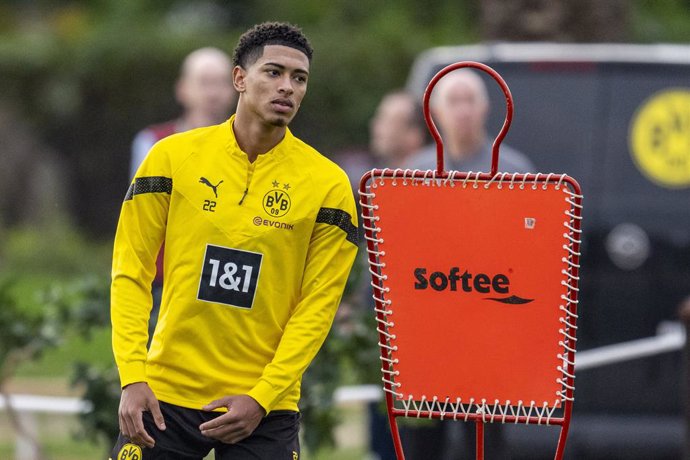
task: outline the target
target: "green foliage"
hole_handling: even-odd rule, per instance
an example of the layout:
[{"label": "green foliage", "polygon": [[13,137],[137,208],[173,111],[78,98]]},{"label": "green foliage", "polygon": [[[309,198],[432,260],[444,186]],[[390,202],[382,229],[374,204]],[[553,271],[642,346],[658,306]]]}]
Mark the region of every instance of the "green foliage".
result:
[{"label": "green foliage", "polygon": [[[14,376],[29,377],[63,377],[76,359],[86,359],[90,362],[111,362],[110,339],[92,325],[107,324],[109,316],[109,290],[108,268],[111,249],[109,244],[96,244],[63,222],[57,222],[50,226],[18,228],[4,230],[0,244],[0,367],[2,371],[0,385]],[[97,342],[89,342],[88,337],[98,330]]]},{"label": "green foliage", "polygon": [[[72,385],[84,387],[82,399],[91,405],[92,411],[80,414],[81,428],[80,436],[95,442],[104,442],[109,446],[116,438],[119,430],[117,414],[120,394],[119,377],[111,359],[106,365],[92,365],[79,361],[73,363]],[[68,284],[49,290],[49,300],[70,312],[70,327],[89,343],[93,337],[95,331],[101,330],[110,324],[109,293],[109,280],[103,277],[86,276]]]},{"label": "green foliage", "polygon": [[27,299],[15,290],[16,280],[8,278],[0,280],[0,367],[9,373],[4,377],[12,376],[6,366],[11,358],[15,360],[10,371],[15,372],[17,365],[24,361],[37,359],[46,350],[62,343],[68,332],[76,332],[83,336],[88,337],[94,327],[101,326],[107,322],[109,317],[108,303],[109,285],[105,279],[92,276],[88,276],[71,283],[59,283],[44,289],[37,293],[37,302],[41,305],[41,309],[26,308]]},{"label": "green foliage", "polygon": [[38,359],[23,362],[19,367],[16,373],[17,378],[25,379],[35,379],[39,381],[49,381],[55,379],[63,381],[70,376],[71,370],[76,362],[99,367],[105,367],[112,366],[111,331],[109,327],[93,330],[90,339],[80,336],[73,328],[69,327],[59,346],[48,349]]},{"label": "green foliage", "polygon": [[328,339],[307,372],[303,375],[300,408],[304,429],[303,434],[304,442],[310,451],[316,451],[322,446],[334,446],[333,430],[339,421],[333,403],[333,394],[339,383],[339,374],[338,357],[332,353],[328,346],[330,339]]},{"label": "green foliage", "polygon": [[637,40],[644,42],[657,42],[661,41],[672,42],[690,42],[690,2],[686,0],[668,0],[664,1],[644,0],[636,0],[633,6],[633,27]]},{"label": "green foliage", "polygon": [[56,294],[53,290],[54,301],[61,303],[70,311],[70,325],[83,338],[92,339],[93,331],[110,325],[110,283],[107,277],[91,275],[87,275],[72,282]]},{"label": "green foliage", "polygon": [[[102,328],[109,320],[108,300],[109,296],[109,283],[107,278],[89,275],[72,282],[56,283],[36,294],[40,309],[27,308],[24,295],[16,287],[16,281],[12,279],[0,279],[0,390],[22,364],[40,358],[43,353],[61,344],[70,333],[75,333],[88,339],[96,328]],[[115,369],[111,367],[106,372],[100,372],[83,364],[77,363],[73,383],[83,385],[86,389],[84,398],[98,409],[81,415],[83,422],[83,435],[97,442],[100,434],[104,434],[108,441],[112,441],[113,426],[117,433],[117,404],[119,400],[119,386]]]},{"label": "green foliage", "polygon": [[[368,144],[368,122],[383,94],[405,84],[411,63],[420,52],[432,46],[463,44],[482,40],[479,17],[481,0],[440,0],[423,4],[410,0],[367,2],[305,0],[276,2],[270,0],[177,2],[173,1],[129,2],[114,0],[80,0],[51,2],[14,2],[0,6],[0,80],[4,101],[17,107],[34,126],[36,136],[58,152],[74,174],[71,185],[75,192],[75,211],[80,221],[99,234],[111,234],[126,185],[131,140],[137,131],[148,124],[172,118],[179,113],[172,94],[181,59],[194,48],[211,45],[231,51],[240,33],[253,24],[267,20],[285,20],[300,24],[316,47],[309,91],[293,127],[296,134],[328,155],[344,149]],[[635,41],[690,41],[690,10],[688,0],[650,1],[632,1],[633,35]]]},{"label": "green foliage", "polygon": [[108,273],[111,251],[111,245],[91,241],[71,227],[62,223],[57,223],[46,227],[29,227],[15,228],[4,232],[0,249],[0,272],[11,272],[16,278],[17,283],[22,284],[28,279],[34,280],[39,278],[67,280],[80,275],[91,273]]},{"label": "green foliage", "polygon": [[94,442],[103,442],[107,445],[113,444],[119,433],[118,416],[117,418],[120,395],[119,377],[115,367],[103,368],[95,366],[90,366],[83,363],[76,363],[71,383],[86,389],[81,399],[90,403],[93,409],[88,412],[80,414],[81,428],[79,436]]},{"label": "green foliage", "polygon": [[304,442],[309,452],[315,452],[332,447],[334,443],[333,432],[341,420],[333,398],[335,390],[342,385],[351,384],[373,383],[380,380],[376,325],[373,311],[363,298],[362,287],[367,284],[368,275],[365,264],[366,252],[362,250],[351,272],[339,310],[329,335],[320,351],[303,376],[301,393],[300,408],[304,430]]},{"label": "green foliage", "polygon": [[368,121],[383,93],[403,85],[414,55],[429,46],[471,40],[477,37],[470,0],[436,2],[423,8],[411,1],[391,2],[322,2],[317,0],[276,2],[271,1],[129,2],[101,0],[47,3],[37,8],[6,8],[7,16],[0,23],[0,78],[4,99],[11,101],[33,125],[36,136],[58,152],[74,174],[71,187],[75,192],[75,211],[80,222],[98,234],[111,234],[126,186],[131,141],[136,132],[146,125],[175,117],[178,111],[172,92],[182,58],[195,48],[212,45],[231,52],[239,34],[256,22],[268,20],[289,20],[303,27],[316,49],[309,92],[293,127],[296,134],[328,155],[350,146],[367,144]]},{"label": "green foliage", "polygon": [[[354,310],[337,321],[319,353],[303,376],[300,406],[304,428],[304,442],[311,453],[334,445],[333,433],[341,418],[333,400],[334,391],[342,385],[370,382],[373,374],[378,372],[379,361],[377,351],[374,320],[372,311]],[[340,308],[352,308],[347,303]]]},{"label": "green foliage", "polygon": [[369,132],[368,124],[379,101],[386,92],[404,86],[413,59],[422,50],[435,45],[466,42],[476,37],[476,30],[462,5],[470,2],[439,2],[446,5],[455,5],[447,8],[430,7],[420,21],[418,4],[410,2],[384,2],[376,3],[339,1],[329,5],[327,12],[315,23],[300,21],[299,11],[292,13],[316,46],[309,91],[295,123],[295,131],[327,155],[342,148],[367,144]]},{"label": "green foliage", "polygon": [[0,284],[0,388],[14,373],[18,365],[24,360],[37,358],[46,349],[58,344],[62,334],[62,329],[66,317],[65,312],[56,305],[51,305],[38,315],[26,310],[13,292],[14,281],[9,279],[1,279]]}]

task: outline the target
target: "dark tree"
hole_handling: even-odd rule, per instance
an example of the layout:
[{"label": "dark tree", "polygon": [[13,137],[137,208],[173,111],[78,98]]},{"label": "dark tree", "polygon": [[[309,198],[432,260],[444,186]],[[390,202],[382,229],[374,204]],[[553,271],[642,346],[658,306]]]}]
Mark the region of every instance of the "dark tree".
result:
[{"label": "dark tree", "polygon": [[487,40],[536,41],[583,42],[618,42],[631,40],[630,22],[632,3],[625,0],[515,0],[508,2],[501,0],[481,0],[480,5],[481,36]]}]

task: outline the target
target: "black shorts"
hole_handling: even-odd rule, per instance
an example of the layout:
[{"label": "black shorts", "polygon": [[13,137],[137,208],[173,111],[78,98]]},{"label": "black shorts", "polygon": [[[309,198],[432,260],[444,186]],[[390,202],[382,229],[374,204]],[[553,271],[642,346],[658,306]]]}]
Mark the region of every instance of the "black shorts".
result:
[{"label": "black shorts", "polygon": [[143,412],[144,428],[155,441],[155,446],[151,449],[134,445],[121,433],[111,454],[111,460],[201,460],[214,449],[215,460],[296,460],[300,458],[299,434],[300,413],[292,411],[272,411],[264,418],[250,436],[235,444],[228,444],[203,436],[198,428],[201,424],[223,414],[218,412],[210,412],[185,408],[160,401],[160,406],[166,425],[166,430],[162,431],[156,427],[150,412]]}]

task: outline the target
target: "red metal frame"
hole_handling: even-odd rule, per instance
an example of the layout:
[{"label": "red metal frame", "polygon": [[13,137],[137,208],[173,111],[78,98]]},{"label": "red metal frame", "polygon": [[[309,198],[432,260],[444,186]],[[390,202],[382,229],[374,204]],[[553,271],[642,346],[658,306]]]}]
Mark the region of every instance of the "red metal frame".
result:
[{"label": "red metal frame", "polygon": [[[449,173],[444,170],[443,141],[430,115],[429,108],[429,101],[433,88],[442,77],[451,71],[462,68],[476,68],[489,74],[500,86],[505,96],[507,112],[504,123],[492,146],[492,164],[490,173],[472,173],[471,180],[488,181],[498,174],[499,147],[511,124],[513,113],[513,100],[509,88],[503,79],[495,70],[481,63],[470,61],[464,61],[447,66],[436,74],[430,82],[424,94],[423,107],[426,123],[437,145],[437,169],[434,173],[434,178],[447,178]],[[448,418],[448,414],[443,414],[439,411],[416,411],[399,409],[394,406],[393,388],[388,380],[384,378],[384,390],[392,436],[397,458],[401,460],[405,459],[396,418],[408,416],[424,418]],[[549,424],[561,427],[555,458],[559,460],[563,457],[572,411],[574,387],[574,358],[567,361],[563,380],[565,384],[565,396],[563,404],[563,417],[550,417]],[[575,194],[573,212],[576,217],[573,222],[573,228],[579,233],[581,226],[581,187],[572,177],[552,174],[530,174],[510,174],[517,181],[521,181],[558,184],[562,183],[567,184]],[[462,415],[463,420],[476,422],[476,458],[480,460],[484,459],[484,423],[488,416],[474,413]],[[363,196],[367,194],[367,183],[374,178],[400,177],[400,172],[389,169],[375,169],[364,174],[360,182],[359,192]],[[509,423],[543,424],[542,417],[533,416],[508,415],[500,417],[502,422]],[[378,264],[373,231],[366,229],[369,265],[375,270]],[[575,242],[572,248],[575,253],[572,257],[572,274],[577,281],[579,276],[580,242]],[[577,318],[577,289],[569,289],[569,310],[573,318]],[[381,280],[372,273],[372,283],[375,293],[375,298],[381,299],[384,289]],[[406,171],[406,178],[410,178],[431,179],[429,171]],[[381,356],[385,356],[388,352],[383,345],[387,342],[387,337],[379,327],[379,341]],[[374,218],[373,211],[370,207],[362,206],[362,215],[364,222],[370,222]],[[377,317],[381,321],[385,321],[385,306],[380,300],[376,300]],[[457,172],[452,175],[454,180],[468,180],[469,173]],[[382,359],[382,372],[393,371],[393,364]],[[569,347],[575,349],[575,343],[565,343]],[[569,333],[575,339],[575,329]]]}]

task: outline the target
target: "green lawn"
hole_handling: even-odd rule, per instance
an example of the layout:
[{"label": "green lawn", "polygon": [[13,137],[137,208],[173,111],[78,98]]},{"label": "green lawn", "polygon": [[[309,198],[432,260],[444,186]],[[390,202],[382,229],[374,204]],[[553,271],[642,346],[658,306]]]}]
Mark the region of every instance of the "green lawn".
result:
[{"label": "green lawn", "polygon": [[[85,337],[75,330],[69,327],[56,347],[45,350],[42,355],[35,359],[21,364],[16,374],[19,377],[71,377],[74,363],[81,362],[102,367],[113,366],[114,362],[111,349],[111,331],[109,326],[92,328],[90,337]],[[50,290],[68,289],[80,279],[87,279],[71,275],[61,275],[41,273],[9,273],[5,272],[0,275],[9,276],[13,283],[10,291],[24,309],[28,312],[40,313],[46,309],[45,298]],[[98,283],[107,283],[107,277],[101,273]],[[109,305],[105,301],[102,307],[106,316],[108,314]]]},{"label": "green lawn", "polygon": [[40,378],[53,377],[63,377],[72,375],[74,363],[83,362],[104,367],[114,366],[111,348],[111,332],[109,328],[103,328],[94,332],[90,340],[73,334],[68,336],[62,344],[55,348],[47,350],[39,359],[22,364],[18,370],[17,377],[25,378],[32,377]]},{"label": "green lawn", "polygon": [[[98,446],[65,438],[45,439],[43,448],[46,455],[52,460],[87,460],[101,459],[105,458],[105,447]],[[0,444],[0,458],[7,459],[14,458],[15,446],[10,442],[5,444]]]}]

